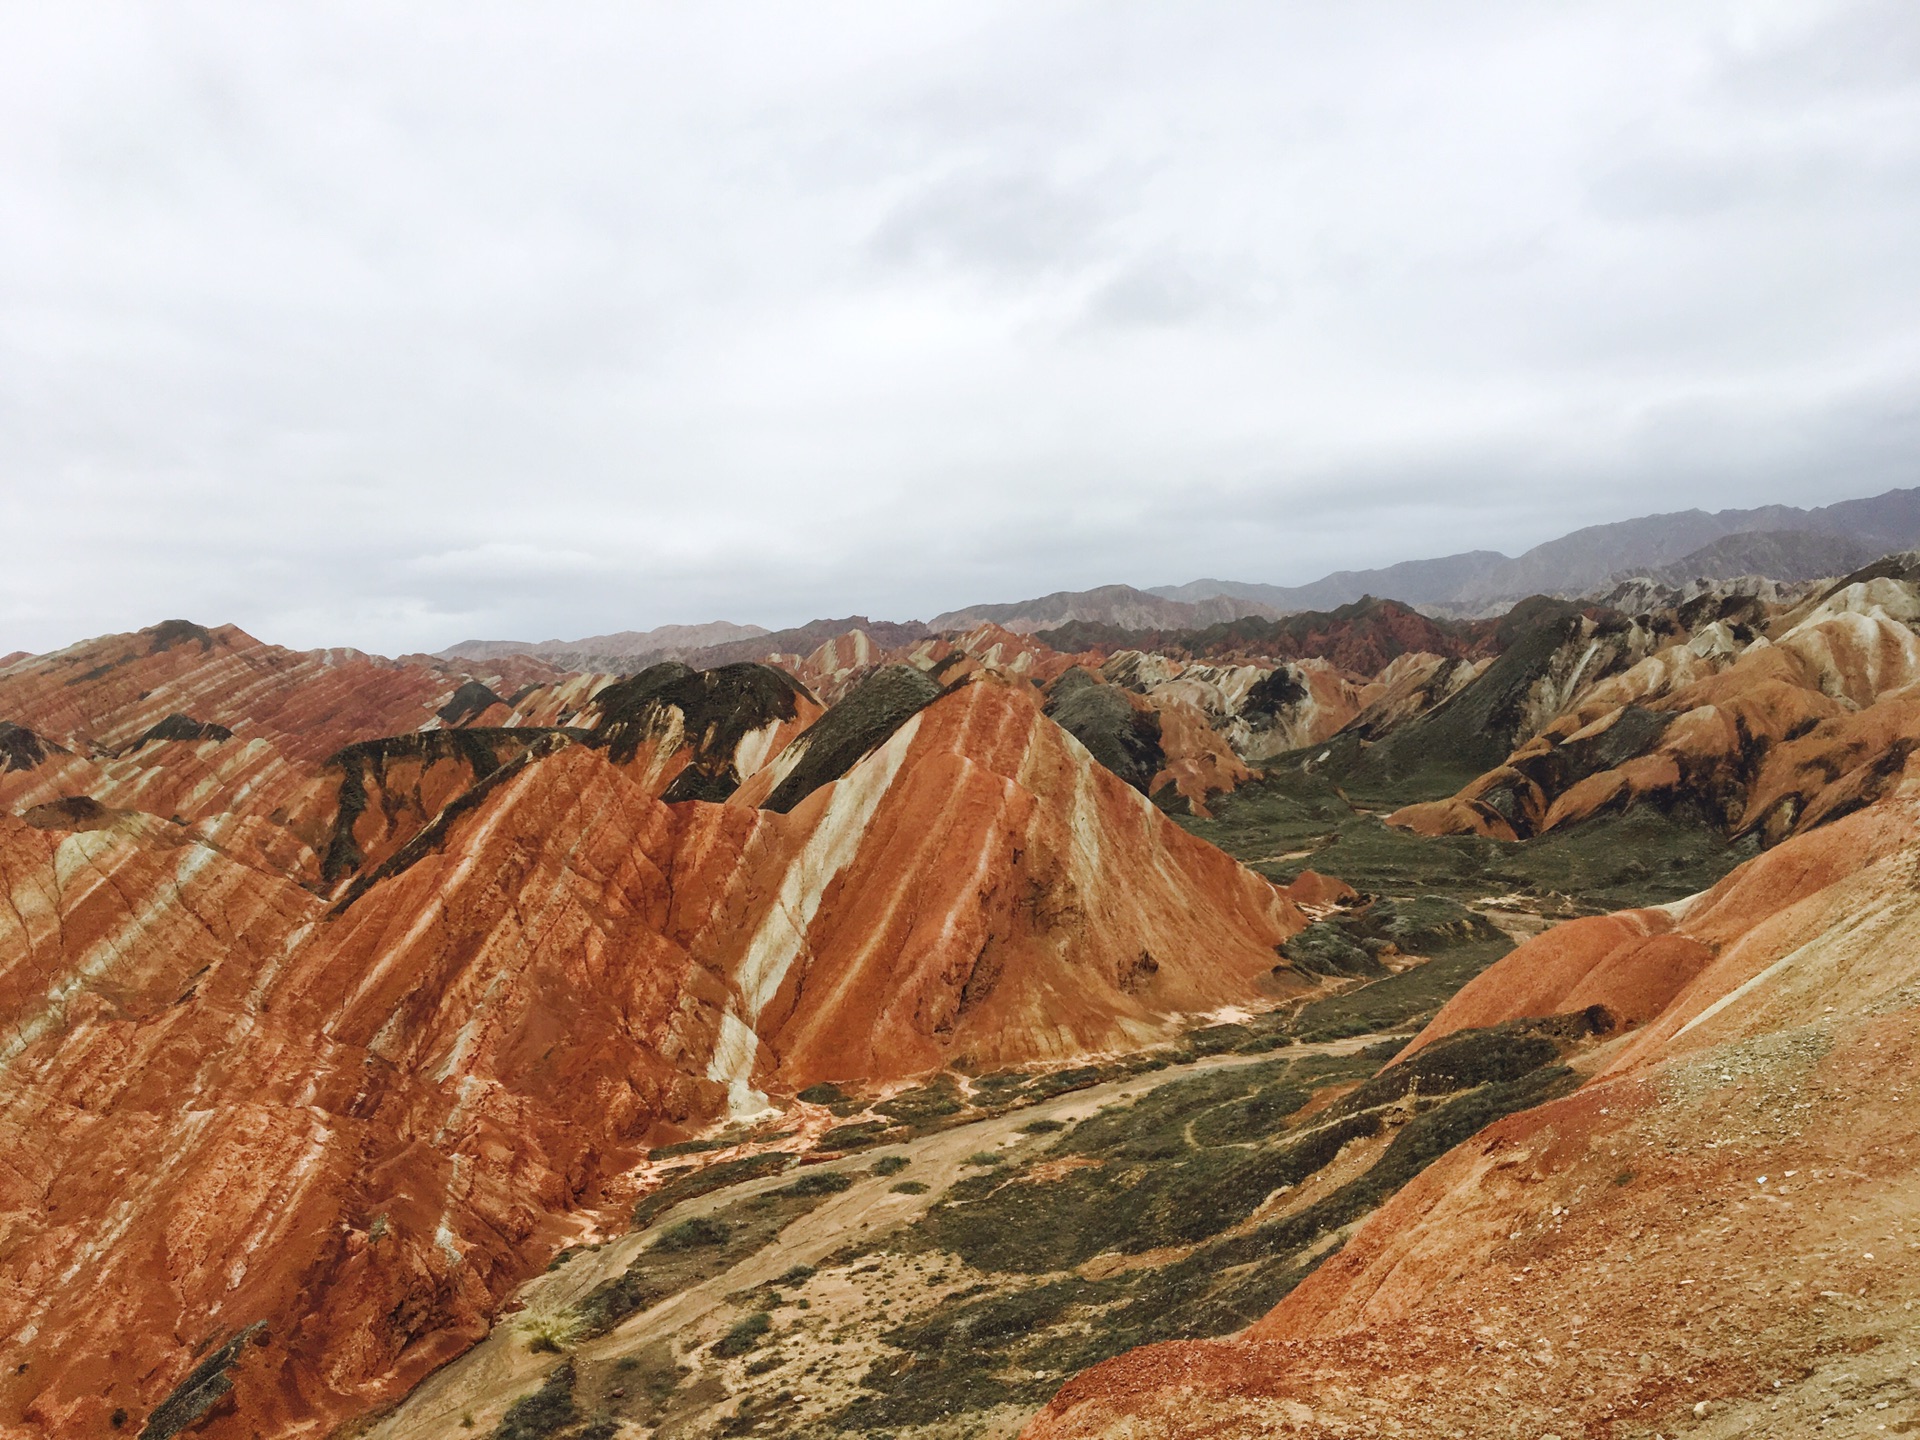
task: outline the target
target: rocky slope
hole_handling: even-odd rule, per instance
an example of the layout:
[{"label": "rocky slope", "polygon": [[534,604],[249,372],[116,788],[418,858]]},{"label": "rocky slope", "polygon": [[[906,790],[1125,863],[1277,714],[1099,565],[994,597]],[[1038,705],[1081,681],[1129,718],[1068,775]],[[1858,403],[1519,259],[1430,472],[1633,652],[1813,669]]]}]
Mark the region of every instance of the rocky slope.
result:
[{"label": "rocky slope", "polygon": [[1505,839],[1540,834],[1640,802],[1695,805],[1731,834],[1758,830],[1770,843],[1873,802],[1897,783],[1917,740],[1915,699],[1906,693],[1920,678],[1920,646],[1908,622],[1920,617],[1920,592],[1910,582],[1880,577],[1844,583],[1769,622],[1759,604],[1721,605],[1723,613],[1691,634],[1601,678],[1524,736],[1525,743],[1450,799],[1401,809],[1391,821],[1427,835],[1471,831]]},{"label": "rocky slope", "polygon": [[819,619],[798,627],[772,632],[758,626],[719,622],[686,626],[663,626],[647,631],[628,631],[571,641],[555,640],[533,643],[474,640],[461,642],[434,657],[449,660],[496,659],[513,655],[529,655],[565,672],[625,675],[664,661],[677,661],[702,669],[729,664],[764,661],[779,655],[804,654],[850,631],[865,631],[882,647],[898,647],[922,638],[929,632],[920,622],[874,621],[859,615],[839,620]]},{"label": "rocky slope", "polygon": [[1416,1041],[1429,1047],[1460,1026],[1603,1004],[1625,1032],[1578,1064],[1578,1090],[1496,1123],[1437,1162],[1362,1226],[1345,1247],[1240,1339],[1140,1350],[1067,1383],[1028,1435],[1603,1435],[1875,1434],[1920,1423],[1912,1310],[1920,1297],[1920,1214],[1910,1182],[1916,1143],[1914,1078],[1920,1057],[1920,909],[1913,877],[1920,802],[1911,786],[1869,808],[1779,846],[1687,904],[1550,930],[1471,983]]},{"label": "rocky slope", "polygon": [[[482,1334],[504,1296],[593,1214],[630,1203],[646,1147],[835,1078],[882,1082],[946,1065],[1057,1060],[1164,1039],[1185,1013],[1318,987],[1275,952],[1307,919],[1281,892],[1176,827],[1048,719],[1027,683],[971,671],[876,724],[866,708],[825,710],[778,670],[658,667],[628,681],[519,687],[513,704],[555,708],[546,726],[444,728],[454,678],[435,665],[289,656],[230,632],[163,629],[15,667],[0,683],[25,725],[6,732],[7,779],[21,815],[0,817],[0,1005],[7,1017],[0,1118],[12,1162],[1,1197],[0,1332],[11,1334],[0,1422],[23,1434],[89,1433],[145,1416],[156,1435],[184,1416],[208,1435],[317,1432],[404,1389]],[[777,809],[750,794],[759,773],[792,752]],[[436,728],[337,743],[396,717]],[[520,718],[504,699],[460,711],[466,721]],[[842,713],[832,746],[800,744]],[[675,800],[676,786],[729,801]]]},{"label": "rocky slope", "polygon": [[[259,642],[232,625],[209,629],[185,621],[170,621],[132,635],[102,637],[45,655],[26,657],[0,671],[0,716],[59,744],[92,755],[125,751],[174,715],[221,727],[241,739],[264,738],[292,760],[319,760],[356,738],[450,723],[440,712],[453,705],[463,724],[487,718],[484,707],[528,684],[555,677],[556,671],[538,660],[512,656],[473,666],[418,659],[389,660],[350,650],[295,652]],[[480,688],[488,692],[479,710],[471,702]]]},{"label": "rocky slope", "polygon": [[1128,649],[1201,660],[1263,663],[1314,659],[1360,675],[1372,675],[1407,653],[1437,654],[1452,659],[1491,657],[1501,646],[1493,624],[1435,620],[1397,601],[1366,598],[1327,612],[1307,611],[1272,619],[1254,615],[1190,629],[1129,629],[1121,626],[1078,621],[1039,632],[1037,638],[1060,651],[1095,651],[1107,656]]},{"label": "rocky slope", "polygon": [[1700,582],[1723,582],[1750,576],[1788,583],[1811,581],[1845,574],[1874,559],[1882,547],[1849,535],[1803,530],[1756,530],[1727,535],[1665,566],[1638,567],[1615,577],[1616,584],[1634,574],[1674,587]]},{"label": "rocky slope", "polygon": [[[0,1136],[0,1432],[315,1435],[362,1423],[463,1352],[383,1434],[537,1436],[1014,1432],[1051,1399],[1035,1433],[1498,1433],[1514,1417],[1545,1435],[1798,1422],[1899,1350],[1891,1307],[1920,1297],[1904,1268],[1828,1284],[1850,1307],[1791,1309],[1859,1214],[1904,1235],[1894,1182],[1910,1147],[1910,863],[1919,834],[1920,561],[1897,554],[1799,598],[1736,586],[1660,594],[1644,611],[1535,599],[1484,625],[1437,625],[1398,606],[1221,627],[1231,651],[1061,647],[991,623],[934,637],[849,627],[751,660],[571,674],[522,655],[468,662],[289,651],[179,621],[0,667]],[[921,1190],[886,1185],[865,1154],[926,1168]]]},{"label": "rocky slope", "polygon": [[624,631],[569,641],[556,639],[539,642],[465,640],[438,652],[436,658],[447,660],[495,659],[514,654],[530,655],[558,664],[573,656],[592,656],[641,660],[682,658],[688,652],[738,641],[750,641],[770,633],[763,627],[722,621],[690,625],[665,625],[644,631]]}]

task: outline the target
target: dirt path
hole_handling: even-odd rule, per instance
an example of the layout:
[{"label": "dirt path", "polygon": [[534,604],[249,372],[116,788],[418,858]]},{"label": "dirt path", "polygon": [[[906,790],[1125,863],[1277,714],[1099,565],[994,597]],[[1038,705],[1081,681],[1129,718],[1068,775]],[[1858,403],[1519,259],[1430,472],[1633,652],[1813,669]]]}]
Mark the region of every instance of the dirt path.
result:
[{"label": "dirt path", "polygon": [[[1042,1118],[1072,1124],[1107,1105],[1207,1071],[1302,1056],[1351,1054],[1378,1040],[1373,1034],[1258,1054],[1216,1056],[1091,1087],[1009,1113],[814,1167],[856,1176],[854,1185],[793,1222],[771,1243],[710,1280],[693,1285],[571,1351],[581,1369],[717,1329],[736,1308],[725,1297],[766,1284],[799,1265],[817,1266],[852,1242],[891,1232],[920,1218],[969,1168],[968,1158],[985,1150],[1016,1157],[1049,1144],[1049,1137],[1023,1135],[1020,1128]],[[556,1364],[556,1355],[529,1349],[530,1326],[556,1318],[602,1282],[619,1274],[666,1227],[792,1183],[790,1171],[691,1199],[662,1214],[647,1230],[624,1236],[526,1283],[517,1297],[524,1309],[500,1320],[484,1341],[422,1383],[396,1410],[362,1432],[370,1440],[444,1440],[490,1434],[511,1401],[532,1391]],[[910,1162],[902,1176],[876,1177],[871,1166],[883,1156],[898,1156]],[[819,1299],[832,1312],[837,1292],[849,1289],[837,1276],[824,1274]],[[926,1184],[923,1194],[899,1194],[892,1188],[900,1177]],[[727,1398],[715,1375],[715,1404]],[[835,1316],[821,1315],[824,1330]]]}]

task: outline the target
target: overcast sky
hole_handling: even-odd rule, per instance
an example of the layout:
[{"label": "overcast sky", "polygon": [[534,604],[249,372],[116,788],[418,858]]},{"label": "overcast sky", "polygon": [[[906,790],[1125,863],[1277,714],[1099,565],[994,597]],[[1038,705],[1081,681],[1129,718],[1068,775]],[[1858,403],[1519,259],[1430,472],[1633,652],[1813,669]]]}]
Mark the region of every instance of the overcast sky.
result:
[{"label": "overcast sky", "polygon": [[294,645],[353,644],[394,654],[474,637],[536,639],[725,618],[776,626],[855,611],[889,619],[1115,581],[1147,585],[1211,576],[1277,582],[1471,548],[1518,550],[1582,524],[1684,507],[1824,502],[1920,481],[1920,5],[1788,3],[992,3],[91,5],[0,2],[0,653],[186,616]]}]

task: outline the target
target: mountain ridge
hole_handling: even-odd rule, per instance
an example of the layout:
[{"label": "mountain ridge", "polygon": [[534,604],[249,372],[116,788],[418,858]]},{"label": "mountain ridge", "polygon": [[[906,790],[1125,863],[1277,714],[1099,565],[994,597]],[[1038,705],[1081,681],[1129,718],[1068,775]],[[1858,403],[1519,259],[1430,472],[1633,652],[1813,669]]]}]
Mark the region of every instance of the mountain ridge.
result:
[{"label": "mountain ridge", "polygon": [[1570,598],[1599,594],[1625,580],[1645,577],[1667,585],[1753,574],[1788,583],[1847,572],[1876,555],[1920,546],[1920,486],[1809,508],[1780,505],[1709,512],[1695,508],[1587,526],[1541,543],[1513,557],[1488,549],[1403,561],[1385,567],[1335,571],[1300,586],[1215,578],[1146,587],[1117,583],[1003,602],[971,604],[937,614],[929,621],[819,620],[777,631],[725,621],[539,642],[466,640],[435,653],[439,660],[489,660],[523,654],[575,672],[637,669],[636,661],[679,660],[701,667],[811,650],[835,635],[862,629],[884,649],[926,636],[989,624],[1027,635],[1081,623],[1149,633],[1191,631],[1252,616],[1267,619],[1308,611],[1331,612],[1372,597],[1469,617],[1538,593]]},{"label": "mountain ridge", "polygon": [[1846,538],[1877,554],[1920,544],[1920,486],[1808,509],[1779,505],[1708,512],[1697,509],[1656,514],[1576,529],[1511,557],[1491,551],[1472,551],[1369,570],[1339,571],[1298,587],[1212,579],[1147,589],[1153,595],[1193,602],[1219,594],[1281,608],[1332,609],[1370,594],[1418,605],[1489,603],[1533,593],[1577,593],[1601,587],[1619,573],[1640,567],[1672,565],[1730,536],[1753,533],[1804,532]]}]

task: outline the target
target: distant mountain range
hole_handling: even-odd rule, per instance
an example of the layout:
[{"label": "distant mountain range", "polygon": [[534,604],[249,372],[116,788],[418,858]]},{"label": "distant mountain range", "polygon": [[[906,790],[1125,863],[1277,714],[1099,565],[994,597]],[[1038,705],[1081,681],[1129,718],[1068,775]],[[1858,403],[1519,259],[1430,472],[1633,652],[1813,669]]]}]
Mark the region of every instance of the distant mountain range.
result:
[{"label": "distant mountain range", "polygon": [[829,639],[859,628],[885,648],[911,643],[929,632],[922,622],[875,621],[860,615],[839,619],[819,619],[781,631],[723,621],[697,625],[665,625],[649,631],[627,631],[573,641],[553,640],[537,642],[466,640],[437,653],[436,659],[494,660],[513,655],[529,655],[565,670],[588,672],[630,672],[667,660],[681,661],[698,669],[763,658],[776,654],[808,654]]},{"label": "distant mountain range", "polygon": [[1741,532],[1716,540],[1669,566],[1641,568],[1636,575],[1677,586],[1700,580],[1716,581],[1751,575],[1763,576],[1782,582],[1799,582],[1844,574],[1883,554],[1882,546],[1852,536],[1809,531],[1777,530]]},{"label": "distant mountain range", "polygon": [[1599,593],[1628,579],[1645,578],[1667,586],[1753,574],[1792,583],[1846,572],[1881,554],[1920,546],[1920,486],[1808,509],[1775,505],[1743,510],[1673,512],[1583,528],[1512,557],[1483,549],[1367,570],[1338,571],[1299,587],[1212,578],[1146,589],[1116,584],[1010,602],[973,605],[939,614],[930,621],[817,620],[780,632],[730,622],[669,626],[561,642],[465,641],[438,653],[442,659],[483,660],[524,653],[569,670],[630,671],[671,658],[700,668],[778,654],[806,654],[834,635],[861,628],[881,647],[899,646],[929,633],[970,629],[988,622],[1024,634],[1078,625],[1154,633],[1193,631],[1248,617],[1268,619],[1303,612],[1331,612],[1369,597],[1395,600],[1439,614],[1467,616],[1495,613],[1532,594],[1572,597]]},{"label": "distant mountain range", "polygon": [[611,658],[674,654],[767,635],[765,627],[716,621],[692,625],[664,625],[647,631],[626,631],[569,641],[556,639],[539,642],[466,640],[437,653],[437,659],[489,660],[522,653],[559,664],[563,657],[583,655]]},{"label": "distant mountain range", "polygon": [[964,630],[989,622],[1023,634],[1057,627],[1073,622],[1088,622],[1145,630],[1192,628],[1251,615],[1276,618],[1282,611],[1259,600],[1231,591],[1197,597],[1169,596],[1117,584],[1076,592],[1058,592],[1035,599],[1011,603],[977,605],[937,615],[930,624],[935,631]]},{"label": "distant mountain range", "polygon": [[[1723,569],[1737,559],[1750,567],[1779,561],[1804,570],[1815,555],[1842,554],[1835,541],[1855,542],[1845,555],[1879,554],[1920,544],[1920,487],[1809,509],[1781,505],[1711,513],[1693,509],[1583,528],[1511,558],[1494,551],[1475,551],[1370,570],[1336,572],[1304,586],[1284,586],[1206,579],[1178,586],[1150,587],[1152,595],[1190,603],[1221,597],[1270,606],[1279,611],[1330,610],[1369,595],[1420,605],[1480,607],[1537,593],[1569,595],[1597,589],[1630,574],[1704,564],[1722,568],[1716,578],[1750,571]],[[1846,569],[1859,560],[1845,558],[1820,574]],[[1713,547],[1734,537],[1747,537],[1718,551]],[[1777,579],[1812,577],[1774,574]]]}]

